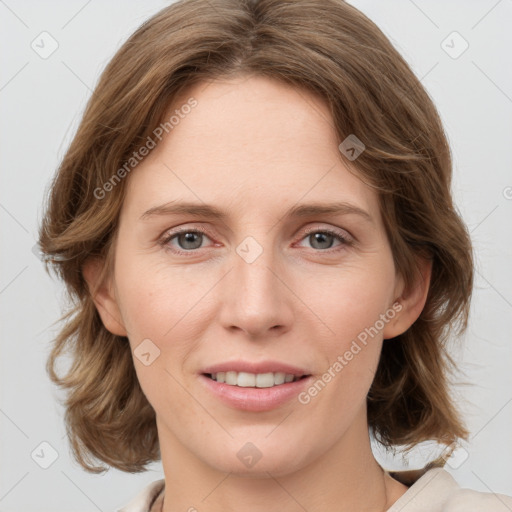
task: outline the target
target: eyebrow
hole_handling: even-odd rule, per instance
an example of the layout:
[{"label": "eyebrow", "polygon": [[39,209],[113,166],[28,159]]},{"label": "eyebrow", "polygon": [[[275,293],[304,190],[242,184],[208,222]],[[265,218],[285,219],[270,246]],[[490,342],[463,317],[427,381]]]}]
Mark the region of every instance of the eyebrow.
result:
[{"label": "eyebrow", "polygon": [[[155,216],[164,216],[185,214],[197,217],[207,217],[220,220],[224,220],[227,216],[226,213],[214,206],[203,203],[185,202],[171,202],[156,206],[151,208],[142,214],[139,220],[146,220]],[[365,210],[355,205],[345,202],[337,202],[333,203],[312,203],[295,205],[286,212],[284,217],[307,217],[317,215],[346,215],[350,214],[357,215],[369,222],[373,222],[372,216]]]}]

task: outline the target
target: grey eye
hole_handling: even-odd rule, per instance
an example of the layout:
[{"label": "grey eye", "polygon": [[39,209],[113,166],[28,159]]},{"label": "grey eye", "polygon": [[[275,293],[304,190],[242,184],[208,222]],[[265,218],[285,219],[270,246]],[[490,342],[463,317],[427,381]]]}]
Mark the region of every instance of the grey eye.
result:
[{"label": "grey eye", "polygon": [[180,248],[186,250],[191,250],[200,248],[202,244],[203,233],[192,231],[180,233],[172,237],[177,239]]},{"label": "grey eye", "polygon": [[321,232],[317,232],[309,235],[308,236],[310,242],[312,247],[316,249],[328,249],[332,247],[335,238],[333,234]]}]

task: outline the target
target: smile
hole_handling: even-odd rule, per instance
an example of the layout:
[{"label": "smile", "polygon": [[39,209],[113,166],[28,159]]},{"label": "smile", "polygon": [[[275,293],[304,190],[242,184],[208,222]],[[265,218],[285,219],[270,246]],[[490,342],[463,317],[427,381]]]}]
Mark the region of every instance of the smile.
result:
[{"label": "smile", "polygon": [[297,381],[306,376],[304,375],[300,376],[281,372],[253,373],[245,372],[228,371],[224,372],[205,374],[214,381],[221,383],[225,383],[231,386],[245,387],[268,388]]}]

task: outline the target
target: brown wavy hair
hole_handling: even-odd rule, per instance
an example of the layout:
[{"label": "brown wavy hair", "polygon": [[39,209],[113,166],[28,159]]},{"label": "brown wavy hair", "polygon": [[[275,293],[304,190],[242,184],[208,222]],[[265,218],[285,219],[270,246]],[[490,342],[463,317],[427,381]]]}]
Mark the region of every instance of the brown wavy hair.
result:
[{"label": "brown wavy hair", "polygon": [[[137,380],[128,338],[112,334],[104,327],[81,271],[88,258],[100,258],[104,277],[111,272],[117,224],[129,175],[120,181],[100,200],[97,194],[162,121],[175,97],[196,82],[245,74],[264,76],[319,95],[327,101],[340,142],[353,133],[367,146],[364,152],[348,165],[366,183],[376,190],[397,269],[410,287],[418,273],[418,255],[432,259],[432,275],[426,304],[419,318],[405,333],[384,343],[378,368],[367,398],[368,422],[377,440],[390,449],[400,445],[410,449],[421,441],[434,440],[447,445],[469,437],[449,391],[451,373],[456,367],[446,349],[450,334],[466,329],[473,278],[473,260],[470,237],[451,199],[451,152],[437,111],[427,92],[403,58],[377,26],[357,9],[341,0],[181,0],[165,8],[143,24],[118,51],[103,72],[87,106],[75,136],[53,180],[39,234],[48,273],[52,268],[66,284],[71,303],[46,364],[51,380],[65,390],[65,423],[75,459],[88,471],[97,473],[106,470],[98,461],[126,472],[144,472],[146,465],[161,458],[154,413]],[[63,376],[56,375],[56,361],[67,352],[72,363]]]}]

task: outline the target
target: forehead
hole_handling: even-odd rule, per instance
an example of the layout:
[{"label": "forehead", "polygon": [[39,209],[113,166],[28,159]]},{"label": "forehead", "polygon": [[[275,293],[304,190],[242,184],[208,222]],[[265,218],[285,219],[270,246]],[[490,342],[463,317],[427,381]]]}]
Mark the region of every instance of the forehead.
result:
[{"label": "forehead", "polygon": [[[227,202],[241,205],[275,209],[276,215],[280,206],[291,206],[303,197],[312,202],[350,200],[370,211],[376,209],[376,196],[348,167],[338,148],[339,141],[327,103],[321,98],[307,91],[265,77],[245,76],[232,79],[197,83],[185,91],[174,101],[164,119],[170,119],[174,113],[174,125],[150,153],[132,172],[129,181],[127,200],[140,211],[159,202],[163,203],[174,199],[202,201],[223,204]],[[194,108],[183,108],[191,98],[196,102]]]}]

